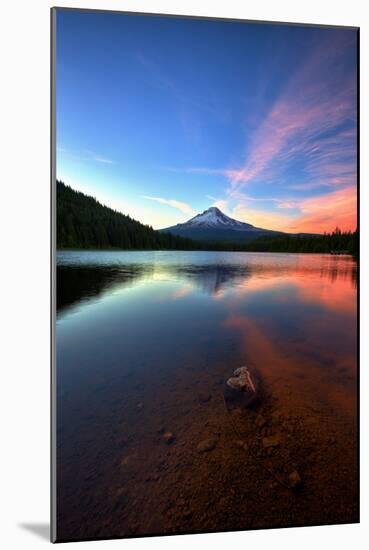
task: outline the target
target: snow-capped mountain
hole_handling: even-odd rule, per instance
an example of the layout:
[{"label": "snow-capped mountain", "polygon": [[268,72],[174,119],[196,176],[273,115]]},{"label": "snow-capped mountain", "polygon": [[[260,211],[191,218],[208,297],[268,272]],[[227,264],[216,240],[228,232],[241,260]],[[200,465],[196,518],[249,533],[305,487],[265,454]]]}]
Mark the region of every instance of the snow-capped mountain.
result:
[{"label": "snow-capped mountain", "polygon": [[218,208],[213,206],[184,223],[163,229],[161,231],[169,232],[181,236],[193,239],[200,240],[235,241],[247,241],[266,234],[279,234],[270,230],[259,228],[247,223],[236,220],[226,215]]},{"label": "snow-capped mountain", "polygon": [[254,226],[234,219],[224,214],[216,207],[211,207],[197,215],[185,223],[179,224],[174,227],[191,228],[212,228],[231,229],[243,231],[249,231],[258,230]]}]

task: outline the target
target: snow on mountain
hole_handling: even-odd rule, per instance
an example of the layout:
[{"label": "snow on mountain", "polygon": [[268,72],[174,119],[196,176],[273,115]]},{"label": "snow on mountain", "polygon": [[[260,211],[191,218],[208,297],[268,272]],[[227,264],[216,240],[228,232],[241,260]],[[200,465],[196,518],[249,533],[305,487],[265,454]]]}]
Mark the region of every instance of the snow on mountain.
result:
[{"label": "snow on mountain", "polygon": [[217,208],[213,206],[184,223],[176,224],[178,225],[159,230],[164,232],[168,232],[176,235],[195,240],[223,242],[240,242],[244,243],[264,235],[277,235],[277,232],[266,229],[258,228],[250,224],[236,220],[226,215]]},{"label": "snow on mountain", "polygon": [[176,225],[176,227],[184,229],[199,228],[218,229],[229,229],[241,231],[258,231],[258,229],[251,225],[234,219],[224,214],[216,207],[211,207],[184,223]]},{"label": "snow on mountain", "polygon": [[285,233],[278,231],[256,227],[248,223],[236,220],[226,215],[218,208],[213,206],[184,223],[180,223],[174,226],[162,229],[160,231],[171,233],[186,238],[208,242],[213,241],[217,242],[240,243],[244,244],[260,237],[267,236],[275,236],[288,235]]}]

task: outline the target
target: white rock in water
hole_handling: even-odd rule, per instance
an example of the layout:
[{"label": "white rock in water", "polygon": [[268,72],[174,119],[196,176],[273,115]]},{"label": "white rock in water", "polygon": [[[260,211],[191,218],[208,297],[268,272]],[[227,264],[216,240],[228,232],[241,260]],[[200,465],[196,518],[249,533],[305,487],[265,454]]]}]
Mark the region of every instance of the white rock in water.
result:
[{"label": "white rock in water", "polygon": [[254,370],[250,371],[248,367],[242,366],[234,371],[232,376],[227,380],[224,386],[224,397],[227,404],[233,408],[239,406],[243,406],[247,407],[259,399],[259,385],[257,373]]},{"label": "white rock in water", "polygon": [[239,368],[234,371],[234,376],[229,378],[227,381],[227,385],[228,385],[233,389],[240,391],[248,390],[252,392],[256,393],[256,389],[252,380],[251,376],[247,367],[245,366]]}]

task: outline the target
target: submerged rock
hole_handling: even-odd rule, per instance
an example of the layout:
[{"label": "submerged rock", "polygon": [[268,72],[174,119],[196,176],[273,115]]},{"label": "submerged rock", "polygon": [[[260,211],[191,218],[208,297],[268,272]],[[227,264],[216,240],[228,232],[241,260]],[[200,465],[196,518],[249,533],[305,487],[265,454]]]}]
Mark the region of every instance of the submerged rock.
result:
[{"label": "submerged rock", "polygon": [[296,490],[301,487],[302,482],[301,478],[297,470],[294,470],[294,471],[290,473],[288,477],[290,486],[292,489]]},{"label": "submerged rock", "polygon": [[211,451],[217,446],[218,440],[217,438],[213,437],[211,437],[200,442],[197,446],[197,450],[202,453],[203,452],[207,452]]},{"label": "submerged rock", "polygon": [[246,366],[242,366],[234,371],[232,376],[227,380],[224,386],[224,396],[227,406],[232,407],[248,407],[255,403],[259,398],[259,381],[257,373]]},{"label": "submerged rock", "polygon": [[272,436],[264,437],[262,440],[262,444],[265,449],[276,447],[280,445],[280,437],[277,435],[270,435]]},{"label": "submerged rock", "polygon": [[171,432],[165,432],[163,435],[163,439],[168,445],[174,442],[175,440],[175,435]]}]

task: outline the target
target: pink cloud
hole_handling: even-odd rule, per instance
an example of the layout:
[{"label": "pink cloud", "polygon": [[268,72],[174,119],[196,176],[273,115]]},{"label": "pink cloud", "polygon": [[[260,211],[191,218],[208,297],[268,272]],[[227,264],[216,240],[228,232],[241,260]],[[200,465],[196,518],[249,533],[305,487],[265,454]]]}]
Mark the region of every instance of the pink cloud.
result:
[{"label": "pink cloud", "polygon": [[286,224],[286,231],[311,232],[332,232],[337,226],[342,230],[355,230],[357,226],[357,198],[356,187],[348,187],[323,195],[306,199],[300,202],[299,207],[301,214],[296,220]]},{"label": "pink cloud", "polygon": [[[315,197],[285,202],[281,201],[277,203],[280,212],[253,208],[247,201],[241,202],[233,209],[232,215],[241,221],[245,221],[259,227],[286,232],[296,233],[301,232],[316,233],[333,232],[337,226],[343,231],[350,230],[354,231],[357,226],[356,208],[357,204],[356,187],[353,186],[337,190]],[[289,212],[290,208],[298,212]]]},{"label": "pink cloud", "polygon": [[[293,158],[299,153],[306,153],[304,141],[311,139],[316,132],[321,130],[325,120],[325,127],[335,127],[341,119],[335,115],[337,111],[328,100],[320,104],[305,106],[298,101],[293,101],[288,96],[278,100],[276,104],[256,134],[253,140],[250,153],[244,166],[237,170],[227,170],[228,175],[231,181],[231,190],[239,189],[246,183],[261,177],[271,162],[279,158],[280,162],[285,162]],[[316,157],[316,160],[310,161],[310,169],[318,168],[320,173],[325,176],[332,173],[333,168],[346,172],[349,168],[353,169],[354,167],[342,162],[334,166],[327,164],[329,153]],[[316,154],[320,147],[316,145],[309,150]],[[297,144],[290,144],[292,140],[298,140]],[[350,109],[349,102],[346,109]]]},{"label": "pink cloud", "polygon": [[[312,55],[308,61],[303,64],[299,72],[291,78],[289,84],[277,100],[251,139],[244,164],[236,169],[226,170],[231,185],[228,192],[231,196],[248,183],[258,181],[275,181],[288,164],[298,158],[303,160],[306,171],[315,183],[317,179],[321,179],[321,185],[335,185],[355,183],[356,175],[355,159],[356,155],[356,134],[354,129],[350,128],[339,129],[342,124],[355,122],[355,91],[354,78],[347,78],[347,85],[337,87],[327,68],[335,66],[340,49],[328,47],[323,55],[321,50]],[[319,80],[318,74],[325,74]]]}]

